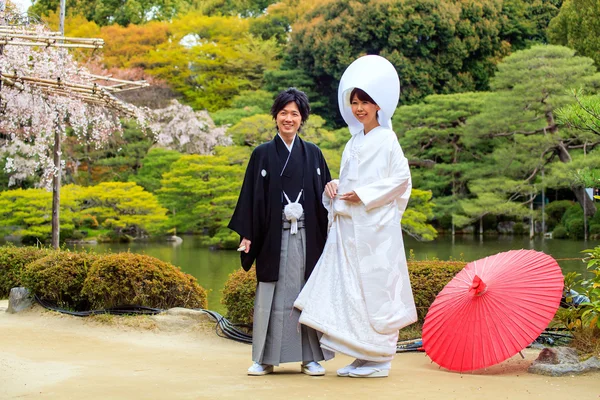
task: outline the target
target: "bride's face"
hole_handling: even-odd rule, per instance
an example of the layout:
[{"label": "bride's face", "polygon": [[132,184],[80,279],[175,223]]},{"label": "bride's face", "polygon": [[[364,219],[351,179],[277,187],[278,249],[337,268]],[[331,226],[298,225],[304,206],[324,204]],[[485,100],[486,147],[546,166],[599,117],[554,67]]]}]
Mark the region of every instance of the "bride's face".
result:
[{"label": "bride's face", "polygon": [[356,95],[352,98],[351,103],[352,111],[357,120],[365,126],[372,126],[377,120],[377,111],[380,110],[380,107],[368,101],[360,100]]}]

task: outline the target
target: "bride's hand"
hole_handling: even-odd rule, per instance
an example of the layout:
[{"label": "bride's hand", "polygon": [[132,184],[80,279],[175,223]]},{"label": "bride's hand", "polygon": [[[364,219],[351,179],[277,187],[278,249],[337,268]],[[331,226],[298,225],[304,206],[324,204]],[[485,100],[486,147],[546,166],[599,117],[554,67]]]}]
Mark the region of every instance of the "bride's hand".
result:
[{"label": "bride's hand", "polygon": [[341,200],[347,201],[351,203],[359,203],[362,201],[361,200],[357,194],[353,191],[352,192],[348,192],[341,195],[339,198]]},{"label": "bride's hand", "polygon": [[330,181],[330,182],[326,184],[325,188],[325,192],[328,197],[332,199],[337,195],[338,184],[334,181]]}]

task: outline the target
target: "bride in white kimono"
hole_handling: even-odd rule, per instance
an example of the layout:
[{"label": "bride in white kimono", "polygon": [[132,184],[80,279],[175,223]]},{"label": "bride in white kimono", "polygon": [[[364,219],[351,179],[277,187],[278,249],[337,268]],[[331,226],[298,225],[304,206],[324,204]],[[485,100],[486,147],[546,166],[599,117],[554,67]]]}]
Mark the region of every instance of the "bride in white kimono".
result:
[{"label": "bride in white kimono", "polygon": [[390,62],[380,56],[364,56],[350,65],[342,77],[338,93],[341,113],[348,124],[352,135],[343,152],[339,181],[333,180],[327,184],[322,200],[329,211],[330,230],[323,253],[312,274],[293,306],[302,311],[299,322],[322,333],[320,344],[323,349],[342,353],[356,358],[355,362],[337,371],[339,376],[364,377],[388,377],[400,329],[418,320],[409,279],[400,222],[410,196],[411,180],[408,162],[391,127],[391,118],[398,103],[400,87],[398,76]]}]

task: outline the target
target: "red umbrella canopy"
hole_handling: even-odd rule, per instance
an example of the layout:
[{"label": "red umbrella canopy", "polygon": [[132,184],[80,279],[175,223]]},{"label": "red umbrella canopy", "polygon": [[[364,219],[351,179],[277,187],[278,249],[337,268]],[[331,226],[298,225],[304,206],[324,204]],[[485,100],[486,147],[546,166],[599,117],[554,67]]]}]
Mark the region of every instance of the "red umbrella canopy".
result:
[{"label": "red umbrella canopy", "polygon": [[471,262],[448,283],[435,299],[426,316],[422,333],[424,349],[430,358],[442,367],[455,371],[470,371],[494,365],[512,357],[536,339],[553,318],[559,306],[564,284],[562,272],[556,261],[550,255],[532,250],[512,250]]}]

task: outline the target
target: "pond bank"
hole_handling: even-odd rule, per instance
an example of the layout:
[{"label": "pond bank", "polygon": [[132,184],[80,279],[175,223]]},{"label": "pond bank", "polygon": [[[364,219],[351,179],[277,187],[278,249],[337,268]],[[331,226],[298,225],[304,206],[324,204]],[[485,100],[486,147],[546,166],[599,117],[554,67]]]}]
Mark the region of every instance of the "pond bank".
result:
[{"label": "pond bank", "polygon": [[30,397],[56,399],[74,398],[99,399],[121,399],[142,398],[147,399],[280,398],[367,398],[452,399],[538,399],[553,400],[598,398],[600,394],[599,374],[571,377],[551,378],[527,373],[527,368],[540,351],[526,350],[524,360],[517,356],[501,364],[473,374],[458,374],[441,370],[422,353],[397,354],[389,379],[355,379],[335,377],[335,370],[352,360],[341,355],[323,364],[328,373],[323,377],[309,377],[299,373],[299,363],[287,364],[275,370],[275,374],[262,377],[248,377],[245,372],[250,363],[251,346],[216,337],[211,323],[200,323],[194,330],[156,331],[143,325],[131,326],[124,324],[105,325],[91,319],[72,317],[45,311],[38,307],[22,314],[4,313],[7,303],[4,299],[0,304],[0,399]]}]

